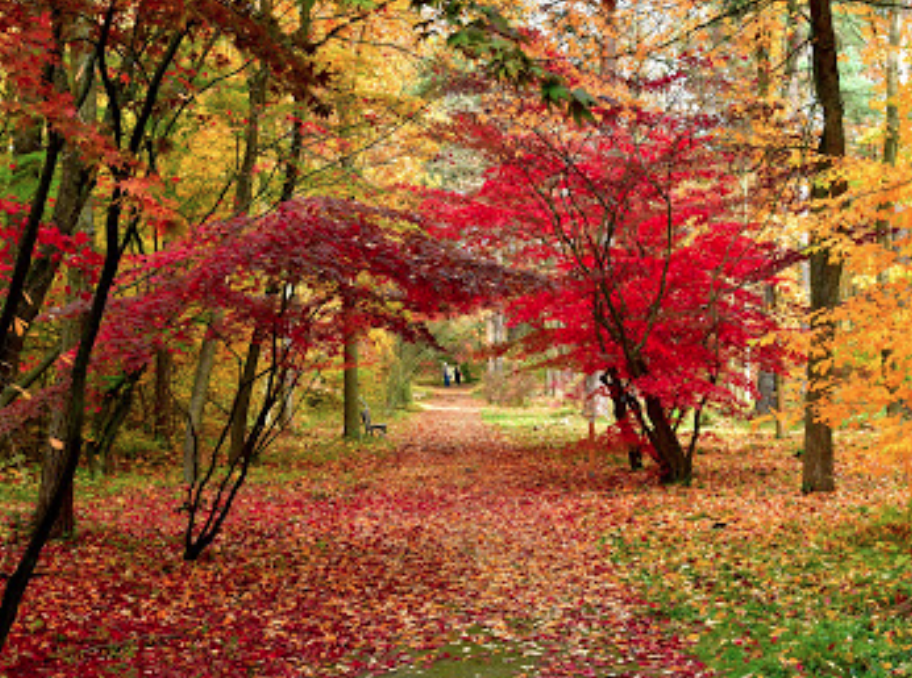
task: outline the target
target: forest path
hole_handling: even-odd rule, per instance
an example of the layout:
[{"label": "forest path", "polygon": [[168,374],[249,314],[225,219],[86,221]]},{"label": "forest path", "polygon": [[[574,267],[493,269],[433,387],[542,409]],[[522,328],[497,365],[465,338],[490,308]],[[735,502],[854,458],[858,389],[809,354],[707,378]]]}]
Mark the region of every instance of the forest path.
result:
[{"label": "forest path", "polygon": [[[482,420],[482,404],[466,388],[435,388],[409,425],[394,435],[397,462],[377,478],[379,489],[410,500],[397,520],[411,523],[427,537],[433,535],[462,580],[452,583],[442,604],[450,608],[449,632],[462,635],[461,661],[474,667],[463,673],[439,672],[440,676],[589,676],[704,675],[702,665],[687,656],[680,642],[665,632],[661,623],[642,614],[642,605],[617,581],[603,537],[617,531],[619,518],[627,518],[609,498],[612,479],[593,480],[585,469],[552,452],[519,448]],[[423,674],[405,670],[396,676],[436,675],[433,670]],[[481,653],[486,663],[473,664],[471,656]]]},{"label": "forest path", "polygon": [[[436,390],[413,418],[392,426],[388,440],[345,446],[296,435],[264,458],[257,474],[239,494],[223,533],[197,563],[182,562],[183,496],[173,485],[144,483],[81,497],[79,538],[49,545],[42,557],[43,576],[35,580],[5,657],[0,657],[0,675],[101,677],[119,674],[165,678],[372,678],[533,678],[706,675],[703,668],[657,618],[621,582],[617,568],[636,566],[636,559],[617,566],[609,546],[644,534],[644,518],[664,497],[638,505],[637,497],[653,497],[652,480],[616,467],[590,477],[580,456],[518,447],[482,421],[480,403],[463,389]],[[0,544],[8,563],[18,545]]]}]

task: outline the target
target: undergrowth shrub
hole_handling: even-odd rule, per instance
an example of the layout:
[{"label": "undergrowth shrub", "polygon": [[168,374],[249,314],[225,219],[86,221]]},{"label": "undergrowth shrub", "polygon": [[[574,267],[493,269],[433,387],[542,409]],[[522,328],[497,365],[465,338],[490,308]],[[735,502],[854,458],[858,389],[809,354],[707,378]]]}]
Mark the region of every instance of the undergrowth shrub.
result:
[{"label": "undergrowth shrub", "polygon": [[513,372],[509,373],[489,373],[484,377],[483,386],[483,394],[487,401],[492,404],[504,406],[518,407],[527,405],[539,388],[539,384],[534,374],[526,372]]}]

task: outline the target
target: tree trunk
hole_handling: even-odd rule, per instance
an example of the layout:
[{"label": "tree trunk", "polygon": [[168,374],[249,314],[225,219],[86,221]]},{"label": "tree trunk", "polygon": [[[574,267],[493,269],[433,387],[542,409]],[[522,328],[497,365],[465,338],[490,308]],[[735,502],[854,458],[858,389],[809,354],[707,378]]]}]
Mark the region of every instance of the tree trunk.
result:
[{"label": "tree trunk", "polygon": [[[65,437],[67,426],[65,407],[57,407],[52,412],[48,430],[48,443],[45,447],[36,513],[36,523],[50,507],[55,479],[62,473],[64,464],[62,441]],[[70,535],[75,532],[75,511],[73,490],[71,486],[66,489],[58,517],[50,532],[50,538],[54,539]],[[61,353],[67,353],[78,345],[83,323],[80,318],[64,320],[61,338]],[[86,287],[85,280],[77,271],[70,269],[68,277],[71,299]],[[87,206],[83,209],[81,230],[92,236],[94,229],[94,219],[91,209]],[[74,179],[73,175],[65,173],[61,183],[65,184]],[[65,160],[64,169],[70,164]]]},{"label": "tree trunk", "polygon": [[[887,9],[889,20],[888,38],[889,44],[886,62],[886,93],[885,132],[883,151],[883,163],[894,168],[897,162],[900,140],[900,118],[896,99],[899,94],[899,54],[901,47],[901,18],[899,9],[895,7]],[[891,221],[883,216],[878,220],[877,229],[882,246],[886,249],[895,249]],[[889,373],[889,366],[891,351],[885,349],[881,354],[881,363],[886,383],[890,384]],[[892,400],[887,407],[888,414],[895,417],[903,413],[903,405],[899,400]],[[892,211],[895,207],[892,203],[879,206],[882,212]],[[885,285],[888,281],[888,275],[884,272],[879,275],[879,282]]]},{"label": "tree trunk", "polygon": [[211,375],[214,366],[217,343],[216,339],[207,334],[201,346],[187,416],[187,422],[183,452],[183,472],[185,484],[191,485],[195,483],[198,475],[200,439],[202,432],[201,428]]},{"label": "tree trunk", "polygon": [[[805,435],[802,486],[804,492],[831,491],[835,489],[833,429],[822,417],[819,409],[826,401],[825,379],[832,360],[836,326],[830,315],[839,302],[840,282],[843,266],[826,242],[826,235],[816,232],[811,236],[810,277],[811,343],[807,367],[807,389],[805,405]],[[817,99],[823,111],[823,130],[819,146],[819,153],[825,157],[838,158],[845,156],[845,141],[837,45],[830,0],[810,0],[813,77]],[[813,198],[822,199],[838,197],[847,190],[843,181],[825,185],[817,182],[812,193]],[[828,169],[831,165],[824,163],[822,170]]]},{"label": "tree trunk", "polygon": [[631,423],[628,403],[630,398],[617,375],[617,370],[610,370],[601,376],[601,380],[608,388],[613,407],[615,420],[619,429],[623,445],[628,456],[631,471],[641,470],[643,466],[642,446],[636,433]]},{"label": "tree trunk", "polygon": [[[55,226],[63,233],[70,234],[80,231],[89,236],[89,242],[93,242],[95,233],[94,216],[89,200],[94,181],[94,169],[84,163],[78,149],[65,147],[62,152],[60,185],[52,218]],[[63,473],[65,462],[62,442],[65,438],[68,425],[65,408],[59,407],[52,412],[48,430],[49,443],[45,446],[35,519],[38,523],[51,506],[55,479]],[[47,257],[33,265],[26,283],[28,296],[21,312],[30,323],[40,309],[57,273],[59,262],[52,261],[53,257]],[[65,488],[58,516],[50,531],[50,538],[58,538],[73,534],[75,530],[75,510],[73,489],[71,485]],[[61,353],[65,354],[77,346],[83,330],[83,318],[64,320],[61,338]],[[80,271],[71,268],[68,272],[69,301],[73,300],[89,286]],[[91,90],[78,114],[83,121],[94,121],[97,116],[97,100]],[[87,69],[91,68],[90,59],[86,57],[81,60],[82,77],[77,79],[77,89],[84,88]],[[14,350],[6,355],[18,364],[18,353],[24,345],[21,341],[9,347]],[[83,23],[78,29],[85,35],[86,27]]]},{"label": "tree trunk", "polygon": [[259,332],[254,331],[254,336],[250,343],[241,374],[231,420],[231,438],[229,452],[229,461],[234,464],[240,457],[243,452],[247,434],[247,424],[261,350],[261,345],[258,340]]},{"label": "tree trunk", "polygon": [[[249,107],[245,137],[245,150],[237,180],[235,203],[235,213],[246,214],[252,210],[254,198],[254,169],[259,156],[259,136],[260,120],[266,101],[268,77],[268,68],[262,65],[249,77]],[[245,358],[231,417],[231,436],[229,452],[229,460],[233,462],[239,458],[242,453],[247,430],[247,422],[260,353],[259,332],[255,328]],[[261,0],[261,11],[266,15],[271,14],[271,0]]]},{"label": "tree trunk", "polygon": [[343,367],[344,391],[343,395],[344,405],[344,427],[343,436],[348,439],[360,439],[361,435],[360,402],[360,392],[358,374],[358,362],[359,358],[358,343],[358,333],[353,320],[353,306],[349,297],[344,297],[343,301],[344,327]]},{"label": "tree trunk", "polygon": [[[771,69],[770,57],[772,37],[769,29],[763,22],[762,16],[757,18],[759,24],[757,30],[755,53],[757,72],[758,95],[766,104],[771,93]],[[756,414],[765,415],[770,414],[776,405],[776,392],[777,382],[775,373],[766,371],[761,368],[757,373],[757,389],[760,396],[755,405]],[[765,309],[771,313],[775,308],[775,296],[776,292],[774,284],[769,284],[765,290]]]},{"label": "tree trunk", "polygon": [[[44,457],[41,468],[41,478],[34,520],[35,524],[39,523],[44,515],[49,511],[53,498],[54,481],[63,475],[66,461],[63,446],[67,425],[65,408],[55,408],[48,429],[48,442],[44,447]],[[72,484],[64,489],[59,513],[49,532],[48,539],[58,539],[68,537],[74,534],[76,525],[75,517],[73,488]]]},{"label": "tree trunk", "polygon": [[899,56],[901,48],[901,16],[899,7],[891,7],[887,10],[889,17],[889,23],[888,36],[889,48],[886,61],[886,109],[885,113],[886,133],[884,138],[883,161],[888,166],[895,167],[897,162],[900,139],[900,119],[897,98],[899,94]]},{"label": "tree trunk", "polygon": [[660,479],[663,483],[690,482],[692,470],[692,461],[683,449],[669,420],[665,409],[658,398],[650,396],[644,398],[650,425],[648,432],[650,440],[660,463]]},{"label": "tree trunk", "polygon": [[[803,42],[803,38],[799,28],[803,23],[803,18],[799,11],[797,0],[787,0],[785,19],[786,26],[784,47],[786,56],[784,76],[780,93],[782,97],[790,101],[793,107],[798,108],[802,106],[799,90],[798,72],[800,53]],[[778,440],[786,437],[786,431],[785,422],[782,415],[787,405],[785,394],[786,384],[786,378],[780,373],[776,373],[774,377],[774,407],[777,414],[775,421],[775,435]]]},{"label": "tree trunk", "polygon": [[160,348],[155,355],[155,373],[153,411],[153,430],[156,438],[170,441],[173,433],[172,423],[173,423],[171,403],[171,384],[174,363],[173,356],[169,351]]},{"label": "tree trunk", "polygon": [[[504,313],[500,310],[495,310],[488,317],[486,321],[486,335],[488,347],[492,348],[496,351],[507,340],[506,333],[506,322]],[[502,376],[504,373],[504,358],[498,355],[488,358],[487,370],[489,375],[494,376]]]}]

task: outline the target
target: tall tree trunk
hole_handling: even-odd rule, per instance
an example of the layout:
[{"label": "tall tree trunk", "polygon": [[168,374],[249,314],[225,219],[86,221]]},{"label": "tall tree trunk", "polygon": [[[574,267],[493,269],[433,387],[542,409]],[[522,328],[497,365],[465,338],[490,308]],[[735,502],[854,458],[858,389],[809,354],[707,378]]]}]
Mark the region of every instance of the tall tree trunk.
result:
[{"label": "tall tree trunk", "polygon": [[[88,201],[94,182],[94,169],[83,162],[80,149],[68,147],[63,149],[61,177],[53,217],[54,224],[62,232],[68,234],[80,231],[89,236],[89,242],[93,242],[95,233],[94,214]],[[62,474],[65,460],[62,442],[65,437],[68,424],[65,408],[59,407],[52,412],[48,433],[48,442],[45,446],[35,519],[38,523],[51,505],[55,479]],[[29,292],[28,307],[21,310],[30,320],[40,307],[56,275],[59,264],[51,262],[52,257],[47,257],[31,269],[26,285]],[[75,510],[73,489],[71,484],[65,489],[57,519],[51,529],[50,538],[58,538],[75,532]],[[66,353],[76,347],[83,330],[83,318],[64,320],[61,339],[61,352]],[[70,301],[88,287],[83,275],[74,268],[67,272]],[[92,86],[79,113],[82,121],[94,121],[97,116],[97,100]],[[91,85],[84,80],[91,77],[91,59],[87,55],[78,64],[82,77],[76,79],[77,91]],[[79,29],[85,35],[87,26],[81,25]],[[15,350],[21,350],[23,344],[19,343]],[[18,352],[14,360],[18,363]]]},{"label": "tall tree trunk", "polygon": [[[795,110],[800,109],[798,70],[800,53],[803,41],[799,28],[803,23],[803,19],[799,12],[797,0],[788,0],[786,10],[785,53],[786,51],[785,71],[780,96],[791,101]],[[778,372],[774,376],[774,407],[777,414],[775,421],[775,435],[778,440],[786,437],[786,425],[783,415],[787,405],[785,393],[786,385],[786,379],[784,375]],[[773,289],[773,303],[776,304],[775,289]]]},{"label": "tall tree trunk", "polygon": [[[897,98],[899,94],[899,54],[901,46],[901,17],[899,8],[892,7],[887,9],[889,22],[888,35],[889,44],[886,61],[886,93],[885,132],[883,150],[883,163],[890,167],[896,167],[900,142],[900,119]],[[878,220],[877,229],[882,246],[886,249],[895,249],[890,219],[883,217]],[[881,356],[882,368],[886,383],[890,383],[889,366],[891,351],[883,350]],[[903,412],[902,402],[893,399],[887,406],[888,415],[897,416]],[[879,206],[883,213],[893,210],[895,206],[891,203]],[[889,281],[885,271],[879,277],[879,282],[884,285]]]},{"label": "tall tree trunk", "polygon": [[[303,117],[307,114],[307,108],[296,95],[291,124],[291,140],[284,162],[285,173],[280,196],[280,202],[286,202],[293,199],[298,189],[301,175],[300,166],[302,158],[304,143]],[[295,391],[298,373],[292,372],[282,385],[282,395],[278,398],[279,406],[280,426],[290,428],[293,424],[295,409]],[[316,0],[300,0],[299,5],[299,25],[296,37],[303,43],[309,39],[312,22],[312,13]],[[292,285],[282,290],[282,294],[294,295],[294,289]]]},{"label": "tall tree trunk", "polygon": [[344,365],[343,379],[344,397],[344,425],[343,436],[348,439],[360,439],[361,435],[360,402],[360,391],[358,375],[358,362],[359,358],[358,343],[358,333],[353,320],[354,308],[350,297],[343,297],[344,331],[343,359]]},{"label": "tall tree trunk", "polygon": [[899,7],[891,7],[887,10],[889,18],[888,40],[889,46],[886,61],[886,109],[885,113],[886,133],[884,138],[883,157],[883,162],[890,167],[896,167],[900,142],[900,119],[897,98],[899,94],[899,57],[901,46],[901,16]]},{"label": "tall tree trunk", "polygon": [[[763,102],[767,104],[771,93],[771,68],[770,57],[772,36],[762,17],[758,17],[758,22],[755,53],[757,76],[758,95]],[[761,415],[769,415],[774,408],[778,411],[777,373],[765,371],[761,368],[757,375],[757,389],[760,396],[756,404],[756,412]],[[776,295],[775,285],[771,283],[765,288],[765,308],[770,313],[774,312]]]},{"label": "tall tree trunk", "polygon": [[[249,108],[244,143],[244,153],[238,172],[235,188],[234,212],[238,214],[249,214],[254,198],[254,169],[259,153],[259,123],[266,96],[267,86],[267,69],[261,65],[250,77],[248,82],[249,92]],[[199,439],[211,375],[214,365],[217,340],[208,331],[200,350],[200,355],[192,393],[184,445],[184,480],[189,484],[196,482],[199,460]],[[259,348],[255,331],[245,356],[230,422],[231,432],[229,451],[229,460],[237,459],[243,448],[253,384],[244,377],[249,374],[255,375],[259,358]],[[266,12],[270,3],[264,0],[263,8]]]},{"label": "tall tree trunk", "polygon": [[660,463],[660,478],[663,483],[686,482],[690,480],[692,472],[692,459],[684,450],[670,421],[667,413],[660,400],[652,395],[644,398],[650,425],[648,429],[649,438]]},{"label": "tall tree trunk", "polygon": [[[359,346],[360,332],[354,321],[354,298],[343,294],[343,402],[343,437],[347,439],[359,439],[361,435],[361,402],[359,376]],[[362,24],[359,37],[355,47],[355,67],[351,69],[350,90],[347,98],[353,102],[357,100],[357,82],[360,69],[362,46],[365,42],[366,24]],[[353,156],[349,155],[341,158],[340,165],[354,185],[356,175]],[[342,128],[345,132],[355,128],[347,115],[352,108],[343,101],[340,105]]]},{"label": "tall tree trunk", "polygon": [[[61,407],[53,409],[48,429],[48,443],[45,447],[36,513],[36,523],[48,509],[52,500],[54,481],[63,472],[64,458],[62,444],[67,429],[66,410]],[[72,534],[75,530],[75,511],[73,490],[71,486],[66,489],[58,517],[51,530],[50,537],[57,538]],[[61,338],[61,352],[66,353],[76,347],[82,332],[82,318],[64,320]],[[73,297],[86,287],[85,280],[79,272],[71,269],[68,274],[68,283]],[[94,219],[91,209],[87,206],[83,209],[82,230],[91,236],[94,231]]]},{"label": "tall tree trunk", "polygon": [[[236,214],[245,214],[251,211],[254,199],[254,169],[260,153],[260,121],[266,101],[268,77],[268,68],[264,65],[260,65],[249,79],[249,107],[245,137],[245,150],[238,176],[235,209]],[[233,462],[239,458],[243,451],[247,430],[247,422],[261,349],[260,344],[260,332],[255,328],[248,347],[241,373],[231,419],[231,434],[229,452],[229,459]],[[272,4],[271,0],[261,0],[260,11],[264,14],[271,14]]]},{"label": "tall tree trunk", "polygon": [[[811,344],[807,367],[807,389],[805,405],[805,435],[802,486],[804,492],[833,491],[835,486],[833,430],[818,410],[827,401],[825,383],[829,366],[832,362],[836,325],[831,316],[838,303],[843,265],[827,242],[826,235],[816,231],[811,235],[810,278]],[[829,158],[843,158],[846,151],[837,44],[830,0],[810,0],[813,77],[817,100],[823,111],[823,130],[818,149],[820,154]],[[828,184],[816,183],[811,197],[819,200],[838,197],[846,191],[846,184],[840,180]],[[828,169],[831,164],[823,163],[822,171]]]}]

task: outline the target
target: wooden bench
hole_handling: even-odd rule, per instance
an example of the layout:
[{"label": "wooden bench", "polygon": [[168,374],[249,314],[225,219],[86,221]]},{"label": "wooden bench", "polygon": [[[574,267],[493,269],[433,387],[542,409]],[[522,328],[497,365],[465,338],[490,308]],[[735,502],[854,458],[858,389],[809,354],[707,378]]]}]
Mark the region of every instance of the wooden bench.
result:
[{"label": "wooden bench", "polygon": [[383,423],[374,423],[372,422],[370,410],[366,402],[362,398],[361,402],[362,406],[361,414],[361,418],[364,425],[366,435],[371,436],[378,433],[382,433],[385,436],[387,432],[387,424]]}]

